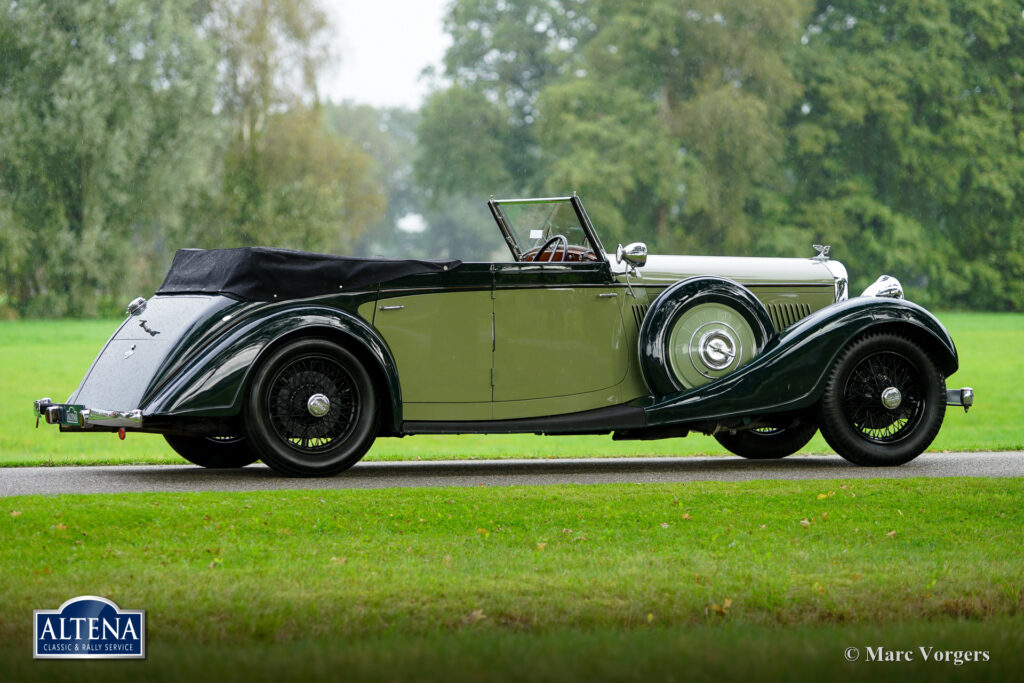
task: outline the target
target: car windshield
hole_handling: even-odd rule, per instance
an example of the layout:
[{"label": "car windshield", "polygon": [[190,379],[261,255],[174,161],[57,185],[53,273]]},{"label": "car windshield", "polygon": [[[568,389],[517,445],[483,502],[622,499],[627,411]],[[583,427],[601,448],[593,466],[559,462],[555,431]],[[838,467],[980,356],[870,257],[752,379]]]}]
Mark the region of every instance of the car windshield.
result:
[{"label": "car windshield", "polygon": [[[593,253],[593,249],[570,198],[553,199],[501,200],[494,202],[515,243],[510,245],[517,260],[532,260],[542,246],[549,240],[560,235],[566,239],[568,248],[575,252],[586,252]],[[545,250],[545,254],[562,249],[561,240],[557,240]]]}]

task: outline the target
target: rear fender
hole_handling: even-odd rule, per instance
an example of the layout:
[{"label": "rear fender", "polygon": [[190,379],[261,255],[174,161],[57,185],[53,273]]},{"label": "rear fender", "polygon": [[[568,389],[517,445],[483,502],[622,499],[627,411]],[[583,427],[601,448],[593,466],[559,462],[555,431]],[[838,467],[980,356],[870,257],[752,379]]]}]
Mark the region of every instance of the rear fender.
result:
[{"label": "rear fender", "polygon": [[871,332],[894,332],[906,335],[926,350],[944,375],[949,376],[958,369],[958,358],[954,343],[942,324],[922,306],[904,300],[860,297],[837,303],[816,312],[799,322],[766,346],[763,353],[733,373],[706,385],[669,395],[649,399],[646,408],[648,425],[652,426],[714,420],[808,409],[820,399],[829,369],[842,349],[860,335]]},{"label": "rear fender", "polygon": [[322,337],[334,340],[346,346],[365,362],[369,371],[383,383],[387,395],[384,401],[386,431],[398,432],[402,418],[400,385],[395,361],[385,342],[366,322],[354,315],[333,308],[307,306],[276,311],[246,321],[186,366],[147,403],[144,413],[183,417],[220,417],[238,415],[241,411],[249,378],[264,357],[282,344],[299,337]]}]

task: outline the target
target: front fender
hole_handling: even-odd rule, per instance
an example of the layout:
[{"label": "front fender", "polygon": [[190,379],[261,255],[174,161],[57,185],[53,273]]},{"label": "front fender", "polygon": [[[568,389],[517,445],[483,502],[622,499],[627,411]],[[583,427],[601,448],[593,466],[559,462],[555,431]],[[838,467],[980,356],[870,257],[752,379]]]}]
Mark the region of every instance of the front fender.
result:
[{"label": "front fender", "polygon": [[365,321],[350,313],[324,306],[303,306],[294,308],[278,309],[251,318],[232,330],[192,361],[146,403],[144,413],[188,417],[225,417],[239,414],[244,401],[244,390],[251,374],[265,355],[286,340],[299,336],[325,336],[347,344],[376,370],[385,383],[388,395],[390,427],[397,432],[402,420],[400,385],[395,360],[385,342]]},{"label": "front fender", "polygon": [[648,426],[711,421],[727,418],[803,410],[813,406],[821,397],[828,371],[842,349],[858,336],[871,331],[890,331],[904,334],[923,346],[946,377],[958,369],[957,351],[951,337],[939,321],[921,306],[905,300],[859,297],[837,303],[820,310],[805,318],[767,345],[763,353],[733,373],[706,385],[662,397],[650,399],[645,407]]}]

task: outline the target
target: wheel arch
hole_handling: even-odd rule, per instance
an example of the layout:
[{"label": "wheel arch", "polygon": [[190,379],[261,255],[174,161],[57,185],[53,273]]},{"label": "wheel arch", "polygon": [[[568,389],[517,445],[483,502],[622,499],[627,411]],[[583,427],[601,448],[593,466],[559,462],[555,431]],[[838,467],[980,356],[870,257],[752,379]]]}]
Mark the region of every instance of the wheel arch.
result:
[{"label": "wheel arch", "polygon": [[380,406],[382,411],[381,434],[399,434],[402,418],[401,387],[395,360],[387,344],[369,324],[351,313],[332,308],[316,306],[280,310],[247,321],[231,331],[202,353],[186,367],[147,404],[145,413],[184,417],[218,417],[239,415],[255,369],[272,353],[283,345],[301,338],[324,338],[340,344],[358,357],[365,365],[382,395]]},{"label": "wheel arch", "polygon": [[381,426],[383,435],[399,434],[402,419],[401,392],[395,362],[386,344],[370,329],[367,334],[354,334],[349,330],[321,323],[290,330],[276,338],[261,351],[246,377],[241,394],[248,390],[254,370],[279,348],[299,339],[325,339],[338,344],[352,353],[364,364],[380,394]]},{"label": "wheel arch", "polygon": [[[958,368],[958,356],[951,340],[944,340],[932,330],[916,322],[904,319],[881,321],[866,327],[857,338],[870,334],[891,333],[906,337],[921,346],[930,357],[946,378],[956,372]],[[853,343],[856,339],[851,339],[847,344]]]}]

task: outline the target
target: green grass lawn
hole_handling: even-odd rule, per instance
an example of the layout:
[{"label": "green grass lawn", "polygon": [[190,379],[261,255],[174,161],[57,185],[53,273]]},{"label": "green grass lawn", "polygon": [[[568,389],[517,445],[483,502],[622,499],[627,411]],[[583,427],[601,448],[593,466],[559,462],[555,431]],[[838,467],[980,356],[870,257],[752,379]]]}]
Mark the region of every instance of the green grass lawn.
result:
[{"label": "green grass lawn", "polygon": [[[66,400],[81,379],[98,350],[117,325],[116,321],[26,321],[0,323],[0,465],[34,464],[159,463],[182,463],[159,436],[131,435],[123,443],[111,434],[58,434],[54,427],[34,429],[29,407],[32,400],[47,395],[58,401]],[[1021,314],[947,313],[940,316],[957,342],[961,357],[961,370],[949,380],[950,387],[974,386],[979,402],[968,416],[958,409],[949,409],[944,427],[930,450],[1024,449],[1024,318]],[[605,457],[612,456],[725,454],[714,439],[700,435],[660,441],[613,442],[610,436],[543,437],[529,435],[422,436],[379,440],[366,458],[379,460],[404,459],[539,457]],[[830,452],[819,434],[803,451],[809,453]]]},{"label": "green grass lawn", "polygon": [[[1024,664],[1023,481],[1012,479],[909,479],[638,485],[17,497],[3,499],[0,515],[0,654],[15,680],[158,678],[277,680],[284,676],[384,680],[472,680],[510,678],[537,680],[784,678],[809,681],[811,676],[898,680],[912,673],[933,680],[1012,680]],[[31,609],[54,608],[79,593],[103,595],[125,608],[146,608],[150,661],[81,665],[30,660]],[[988,649],[992,661],[968,666],[849,664],[843,658],[844,647]]]}]

